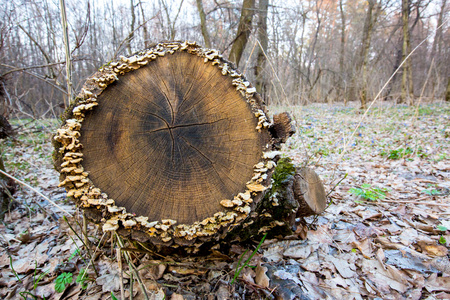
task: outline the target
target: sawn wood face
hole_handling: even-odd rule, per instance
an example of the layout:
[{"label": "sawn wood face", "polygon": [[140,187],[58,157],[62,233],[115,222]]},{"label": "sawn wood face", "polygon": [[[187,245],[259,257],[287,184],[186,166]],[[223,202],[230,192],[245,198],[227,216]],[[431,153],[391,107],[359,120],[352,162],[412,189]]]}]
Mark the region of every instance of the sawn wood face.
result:
[{"label": "sawn wood face", "polygon": [[261,158],[264,141],[255,128],[258,122],[246,100],[232,84],[232,78],[222,75],[220,70],[209,63],[204,63],[202,58],[183,52],[177,52],[172,55],[161,57],[145,66],[124,76],[106,88],[98,98],[98,107],[87,113],[81,130],[84,158],[82,164],[94,184],[116,201],[116,205],[125,207],[128,212],[147,217],[152,220],[171,219],[187,224],[204,219],[224,209],[219,203],[223,199],[231,199],[239,192],[245,190],[246,182],[252,177],[253,167]]}]

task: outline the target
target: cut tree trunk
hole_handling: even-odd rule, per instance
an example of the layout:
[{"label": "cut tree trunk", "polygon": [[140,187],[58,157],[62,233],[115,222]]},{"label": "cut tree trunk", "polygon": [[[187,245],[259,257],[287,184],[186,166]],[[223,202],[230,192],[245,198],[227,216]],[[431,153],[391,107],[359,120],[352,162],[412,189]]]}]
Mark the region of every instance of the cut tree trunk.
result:
[{"label": "cut tree trunk", "polygon": [[204,49],[193,43],[170,42],[159,44],[130,57],[125,57],[104,67],[88,79],[84,87],[63,117],[64,123],[55,136],[55,164],[62,177],[60,184],[93,221],[102,224],[103,231],[115,231],[121,235],[152,247],[159,251],[177,248],[198,251],[201,245],[210,245],[219,241],[243,241],[251,237],[261,236],[266,232],[291,234],[299,207],[310,213],[320,213],[326,202],[325,197],[318,199],[314,189],[323,189],[314,176],[314,185],[308,184],[310,178],[294,168],[289,159],[280,159],[279,147],[295,130],[287,113],[275,115],[272,123],[264,104],[254,88],[237,69],[215,50]]}]

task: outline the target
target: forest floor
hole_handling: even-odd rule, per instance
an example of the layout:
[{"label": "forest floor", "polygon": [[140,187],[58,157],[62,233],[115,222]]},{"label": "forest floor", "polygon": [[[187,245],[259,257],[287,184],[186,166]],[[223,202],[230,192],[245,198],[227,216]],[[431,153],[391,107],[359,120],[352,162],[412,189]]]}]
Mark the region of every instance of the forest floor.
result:
[{"label": "forest floor", "polygon": [[[307,218],[308,229],[289,237],[266,240],[247,264],[252,267],[239,268],[256,247],[233,246],[231,252],[204,258],[187,258],[163,257],[142,253],[122,252],[122,257],[128,254],[139,275],[140,284],[124,262],[122,267],[118,264],[116,244],[93,225],[88,225],[90,252],[84,247],[82,214],[65,197],[65,191],[58,187],[58,173],[52,169],[50,136],[57,129],[57,122],[48,120],[14,121],[19,132],[15,140],[3,141],[0,148],[8,172],[46,196],[75,217],[64,218],[64,213],[30,189],[21,187],[14,196],[19,205],[4,215],[4,221],[0,223],[0,299],[120,299],[124,296],[128,299],[144,299],[143,287],[151,299],[272,299],[276,297],[286,299],[450,299],[450,271],[449,254],[450,230],[450,103],[434,102],[411,107],[386,103],[372,109],[366,116],[355,106],[317,104],[300,107],[273,107],[273,112],[290,111],[297,123],[297,132],[286,144],[283,151],[299,165],[310,165],[321,177],[329,194],[329,206],[320,216]],[[246,249],[246,258],[239,260]],[[361,119],[361,126],[355,130]]]}]

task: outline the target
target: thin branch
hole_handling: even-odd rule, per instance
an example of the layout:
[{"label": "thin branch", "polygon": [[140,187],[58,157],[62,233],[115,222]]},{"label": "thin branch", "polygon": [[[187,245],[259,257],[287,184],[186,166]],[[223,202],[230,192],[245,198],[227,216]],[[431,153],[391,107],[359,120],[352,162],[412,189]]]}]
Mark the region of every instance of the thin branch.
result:
[{"label": "thin branch", "polygon": [[61,25],[62,23],[64,41],[66,61],[66,71],[67,93],[67,103],[65,100],[65,102],[66,108],[72,99],[72,84],[71,55],[69,42],[68,29],[68,24],[67,20],[65,0],[59,0],[61,17]]},{"label": "thin branch", "polygon": [[113,58],[116,58],[118,54],[118,53],[122,47],[125,42],[130,38],[131,34],[133,34],[142,27],[148,22],[154,19],[157,15],[154,15],[154,16],[147,20],[141,24],[132,32],[124,39],[121,42],[114,53]]},{"label": "thin branch", "polygon": [[[40,51],[43,55],[48,64],[51,64],[51,60],[49,56],[44,50],[41,46],[31,35],[28,31],[27,31],[19,24],[18,26],[28,37],[39,49]],[[52,77],[55,77],[54,70],[51,68],[50,67]]]},{"label": "thin branch", "polygon": [[60,206],[37,190],[26,183],[16,178],[0,169],[0,173],[14,180],[24,186],[30,189],[46,200],[53,205],[59,209],[63,212],[67,214],[68,216],[72,217],[74,216],[65,210]]},{"label": "thin branch", "polygon": [[41,65],[37,65],[25,67],[16,67],[0,63],[0,65],[5,67],[12,68],[12,69],[0,75],[0,77],[3,77],[11,73],[18,72],[26,70],[34,69],[43,68],[66,63],[65,61],[59,61],[61,62],[57,62]]}]

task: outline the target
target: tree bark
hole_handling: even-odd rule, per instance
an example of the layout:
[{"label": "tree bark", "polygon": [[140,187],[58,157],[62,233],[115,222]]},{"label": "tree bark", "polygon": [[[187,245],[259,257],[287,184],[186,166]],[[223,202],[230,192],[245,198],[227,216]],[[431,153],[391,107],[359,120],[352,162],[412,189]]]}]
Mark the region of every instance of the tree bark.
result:
[{"label": "tree bark", "polygon": [[450,76],[448,76],[447,79],[447,85],[445,93],[445,101],[450,101]]},{"label": "tree bark", "polygon": [[244,0],[243,3],[238,29],[237,33],[232,46],[229,56],[230,61],[234,63],[237,66],[239,66],[240,61],[251,33],[252,25],[252,20],[254,13],[255,0]]},{"label": "tree bark", "polygon": [[260,45],[257,49],[257,60],[254,73],[256,80],[255,84],[257,92],[261,94],[264,100],[266,99],[265,92],[266,82],[265,77],[263,72],[266,61],[266,55],[268,47],[267,19],[268,12],[269,0],[260,0],[259,2],[258,29],[258,40]]},{"label": "tree bark", "polygon": [[134,37],[135,25],[135,16],[134,1],[132,0],[130,0],[130,9],[131,19],[130,28],[130,32],[127,38],[127,47],[129,55],[130,55],[133,53],[131,45],[131,41],[132,41]]},{"label": "tree bark", "polygon": [[[312,195],[321,193],[311,192],[324,187],[296,169],[289,159],[280,159],[280,147],[295,130],[287,113],[274,116],[272,121],[256,89],[215,50],[201,48],[194,43],[171,42],[159,44],[134,56],[111,63],[89,78],[75,102],[64,116],[64,123],[55,136],[54,143],[56,150],[55,165],[61,174],[61,184],[79,206],[83,207],[88,217],[101,223],[104,231],[116,231],[123,236],[168,251],[177,247],[192,251],[199,251],[202,244],[207,248],[219,241],[244,241],[252,235],[257,236],[269,231],[286,234],[290,233],[300,206],[305,213],[320,212]],[[325,203],[326,199],[317,197],[317,201]]]},{"label": "tree bark", "polygon": [[373,30],[374,24],[376,21],[378,13],[374,13],[374,9],[377,4],[377,0],[368,0],[368,6],[363,28],[363,33],[362,37],[360,50],[359,54],[357,58],[357,62],[355,75],[353,78],[353,86],[358,87],[359,93],[359,98],[361,102],[361,108],[364,109],[366,108],[367,98],[367,68],[369,56],[369,52],[371,44],[371,38]]},{"label": "tree bark", "polygon": [[[143,24],[143,36],[145,48],[148,48],[150,45],[150,40],[147,27],[147,24]],[[143,7],[142,2],[143,1],[139,0],[139,4],[141,12],[143,23],[146,22],[144,11]]]},{"label": "tree bark", "polygon": [[376,3],[376,0],[368,0],[368,8],[364,28],[363,35],[362,57],[362,85],[360,98],[361,102],[361,108],[364,109],[366,108],[367,96],[367,70],[368,56],[370,48],[372,31],[373,27],[373,19],[372,15],[373,13],[373,9]]},{"label": "tree bark", "polygon": [[204,39],[205,47],[207,48],[211,48],[211,45],[210,38],[206,23],[206,16],[204,11],[203,4],[202,0],[196,0],[198,10],[201,24],[201,29],[202,35]]},{"label": "tree bark", "polygon": [[403,35],[402,58],[402,62],[404,62],[402,69],[403,73],[402,75],[401,94],[401,102],[405,102],[409,104],[409,105],[413,105],[414,94],[413,89],[412,72],[412,68],[411,57],[407,58],[411,50],[410,38],[409,23],[409,15],[410,9],[409,4],[409,0],[402,0],[402,13]]},{"label": "tree bark", "polygon": [[346,81],[344,69],[345,53],[345,42],[346,22],[345,13],[343,7],[343,0],[339,0],[339,7],[341,19],[341,34],[340,45],[339,66],[339,78],[340,76],[339,85],[339,92],[344,98],[344,103],[346,103],[345,90]]}]

